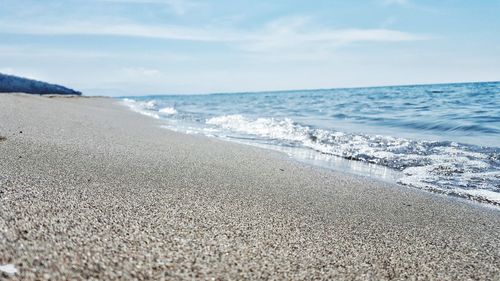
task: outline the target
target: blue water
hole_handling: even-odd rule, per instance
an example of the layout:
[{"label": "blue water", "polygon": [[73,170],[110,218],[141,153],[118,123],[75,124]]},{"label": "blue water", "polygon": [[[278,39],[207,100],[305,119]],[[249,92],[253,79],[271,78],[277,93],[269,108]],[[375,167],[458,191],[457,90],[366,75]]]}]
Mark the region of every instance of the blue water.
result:
[{"label": "blue water", "polygon": [[165,128],[187,133],[199,134],[268,147],[287,152],[292,156],[331,166],[384,177],[388,175],[401,184],[422,189],[500,205],[500,82],[473,83],[340,89],[200,95],[180,95],[133,97],[124,98],[123,102],[135,111],[163,120]]}]

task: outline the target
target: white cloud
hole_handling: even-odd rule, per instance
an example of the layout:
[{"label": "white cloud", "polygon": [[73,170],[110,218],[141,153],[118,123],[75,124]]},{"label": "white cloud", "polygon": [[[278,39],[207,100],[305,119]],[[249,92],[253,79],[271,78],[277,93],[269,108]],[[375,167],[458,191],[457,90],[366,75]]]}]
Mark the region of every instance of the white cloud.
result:
[{"label": "white cloud", "polygon": [[334,29],[315,25],[308,17],[292,17],[273,21],[259,29],[251,30],[245,30],[199,27],[189,27],[178,25],[148,25],[132,23],[101,23],[79,22],[49,25],[13,25],[0,22],[0,33],[13,33],[43,35],[84,35],[136,37],[191,41],[230,43],[235,43],[239,46],[244,46],[244,50],[261,51],[276,49],[307,48],[314,45],[323,48],[330,48],[357,42],[395,42],[424,40],[430,38],[426,36],[388,29]]},{"label": "white cloud", "polygon": [[99,35],[118,36],[137,37],[167,39],[194,41],[227,41],[228,37],[224,36],[216,31],[209,30],[202,28],[193,28],[175,25],[162,25],[162,26],[122,23],[109,24],[105,23],[100,24],[88,22],[68,22],[64,24],[42,25],[37,24],[31,25],[13,25],[4,23],[0,23],[0,32],[13,34],[17,33],[22,34],[45,35]]},{"label": "white cloud", "polygon": [[354,43],[363,42],[399,42],[425,40],[430,37],[389,29],[334,29],[314,26],[308,18],[295,17],[276,21],[270,23],[262,31],[251,36],[252,39],[241,45],[243,49],[253,52],[267,52],[271,51],[282,52],[309,53],[308,58],[312,50],[315,54],[327,53],[338,47]]},{"label": "white cloud", "polygon": [[98,0],[96,1],[105,2],[124,3],[147,4],[154,4],[165,5],[171,9],[174,12],[179,15],[184,15],[190,10],[194,8],[199,7],[199,3],[188,0]]}]

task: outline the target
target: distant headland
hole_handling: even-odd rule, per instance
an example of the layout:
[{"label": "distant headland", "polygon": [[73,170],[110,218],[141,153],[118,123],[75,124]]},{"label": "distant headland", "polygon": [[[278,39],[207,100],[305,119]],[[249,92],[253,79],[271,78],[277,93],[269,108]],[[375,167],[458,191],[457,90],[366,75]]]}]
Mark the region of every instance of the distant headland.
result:
[{"label": "distant headland", "polygon": [[0,93],[23,93],[43,95],[49,95],[53,94],[58,95],[80,95],[83,93],[63,86],[30,79],[0,73]]}]

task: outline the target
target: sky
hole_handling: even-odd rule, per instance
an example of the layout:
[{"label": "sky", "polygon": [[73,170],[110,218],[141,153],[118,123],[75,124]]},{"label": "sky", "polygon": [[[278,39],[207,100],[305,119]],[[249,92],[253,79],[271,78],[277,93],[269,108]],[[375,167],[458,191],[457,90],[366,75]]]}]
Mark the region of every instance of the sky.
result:
[{"label": "sky", "polygon": [[114,95],[185,94],[329,88],[500,80],[500,0],[463,1],[457,0],[355,0],[351,1],[321,0],[312,1],[296,0],[216,0],[210,1],[188,0],[0,0],[0,73],[12,74],[61,84],[79,90],[88,95]]}]

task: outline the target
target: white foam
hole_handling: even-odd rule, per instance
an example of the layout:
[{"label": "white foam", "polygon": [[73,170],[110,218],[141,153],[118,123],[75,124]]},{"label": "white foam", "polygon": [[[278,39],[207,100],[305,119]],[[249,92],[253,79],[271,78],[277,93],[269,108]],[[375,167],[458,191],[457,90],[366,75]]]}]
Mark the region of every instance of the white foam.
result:
[{"label": "white foam", "polygon": [[156,103],[154,100],[145,102],[136,101],[134,100],[126,98],[122,100],[123,104],[127,106],[133,111],[153,118],[158,119],[160,118],[157,112],[154,111],[156,107]]},{"label": "white foam", "polygon": [[404,172],[404,176],[399,179],[400,183],[423,189],[457,195],[498,204],[500,195],[497,189],[500,179],[500,171],[498,166],[491,161],[499,152],[489,152],[479,147],[474,147],[455,143],[424,141],[418,141],[388,136],[356,134],[351,134],[312,128],[298,124],[290,119],[260,118],[252,119],[239,115],[223,115],[206,120],[206,124],[215,126],[215,128],[276,140],[296,146],[310,148],[319,152],[354,160],[381,165]]},{"label": "white foam", "polygon": [[159,112],[166,115],[174,115],[178,113],[176,109],[171,107],[165,107],[161,109],[160,108]]},{"label": "white foam", "polygon": [[286,140],[305,141],[307,138],[307,128],[296,126],[292,120],[287,118],[280,120],[272,118],[259,118],[255,120],[248,119],[240,115],[226,115],[208,119],[205,123],[215,125],[238,132],[247,133],[269,138]]},{"label": "white foam", "polygon": [[461,189],[457,191],[459,192],[467,194],[468,194],[472,196],[481,200],[486,200],[491,202],[495,202],[498,205],[500,205],[500,193],[482,189],[466,190]]},{"label": "white foam", "polygon": [[13,275],[17,274],[18,271],[14,264],[3,264],[5,265],[0,265],[0,271],[5,273],[9,275]]}]

